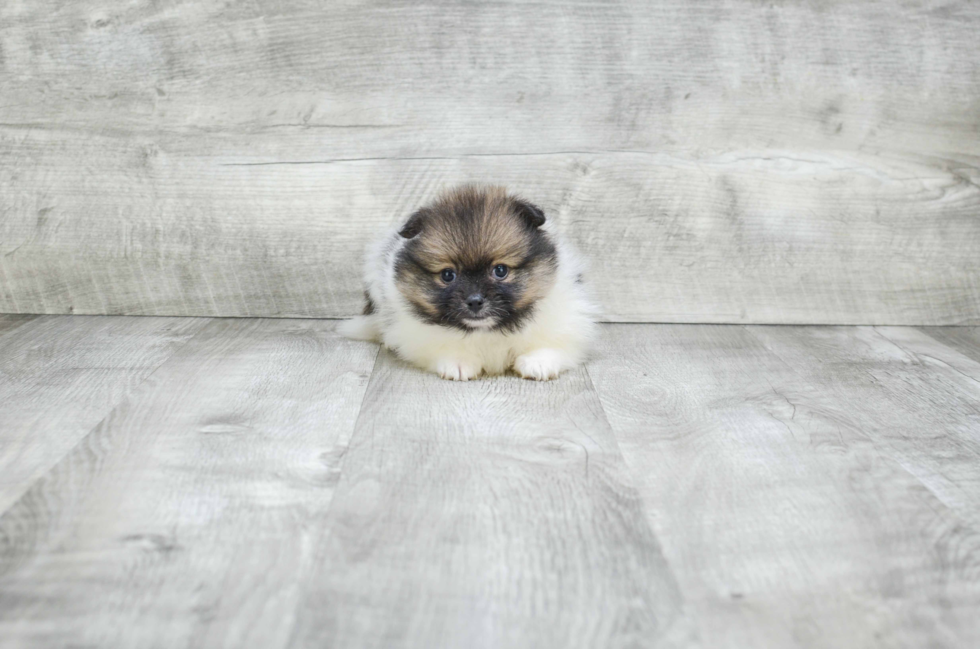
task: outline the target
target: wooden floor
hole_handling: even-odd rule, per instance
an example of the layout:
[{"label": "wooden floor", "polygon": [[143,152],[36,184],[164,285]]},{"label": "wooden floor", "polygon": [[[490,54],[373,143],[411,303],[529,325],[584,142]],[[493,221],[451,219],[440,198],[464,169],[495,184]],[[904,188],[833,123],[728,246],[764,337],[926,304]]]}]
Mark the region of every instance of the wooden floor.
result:
[{"label": "wooden floor", "polygon": [[587,366],[546,384],[509,377],[459,384],[418,372],[371,345],[338,338],[334,321],[0,315],[0,647],[649,647],[980,647],[980,328],[792,327],[701,325],[605,325],[597,355]]}]

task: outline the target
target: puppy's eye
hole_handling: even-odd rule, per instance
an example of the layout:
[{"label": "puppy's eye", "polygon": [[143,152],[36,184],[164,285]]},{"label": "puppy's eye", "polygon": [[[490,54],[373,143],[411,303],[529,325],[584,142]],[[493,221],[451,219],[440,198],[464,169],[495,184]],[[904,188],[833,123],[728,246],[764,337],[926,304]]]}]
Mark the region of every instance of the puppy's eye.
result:
[{"label": "puppy's eye", "polygon": [[456,277],[455,271],[449,268],[442,270],[440,275],[442,280],[447,283],[451,283]]},{"label": "puppy's eye", "polygon": [[501,264],[494,266],[492,273],[497,279],[502,279],[506,277],[509,271],[508,266]]}]

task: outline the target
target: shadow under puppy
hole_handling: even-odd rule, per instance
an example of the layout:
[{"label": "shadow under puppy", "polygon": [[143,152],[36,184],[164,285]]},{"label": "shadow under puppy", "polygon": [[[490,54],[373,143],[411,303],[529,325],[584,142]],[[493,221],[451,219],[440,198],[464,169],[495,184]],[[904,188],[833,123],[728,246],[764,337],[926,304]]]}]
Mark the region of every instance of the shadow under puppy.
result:
[{"label": "shadow under puppy", "polygon": [[371,246],[365,265],[366,299],[364,315],[341,324],[341,333],[349,337],[380,342],[407,361],[447,379],[468,380],[483,374],[496,375],[511,369],[526,379],[547,380],[582,362],[595,330],[595,309],[582,284],[582,264],[573,250],[556,237],[540,208],[507,194],[503,188],[465,186],[448,192],[429,206],[416,211],[403,225]]}]

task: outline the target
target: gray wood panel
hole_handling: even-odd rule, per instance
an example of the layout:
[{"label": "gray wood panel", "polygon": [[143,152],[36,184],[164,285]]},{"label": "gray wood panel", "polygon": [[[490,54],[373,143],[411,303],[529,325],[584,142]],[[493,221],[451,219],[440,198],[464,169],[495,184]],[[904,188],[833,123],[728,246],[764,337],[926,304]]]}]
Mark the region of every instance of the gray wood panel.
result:
[{"label": "gray wood panel", "polygon": [[205,324],[205,320],[185,318],[120,318],[47,316],[34,320],[0,337],[0,499],[0,513],[13,503],[119,403]]},{"label": "gray wood panel", "polygon": [[843,408],[850,408],[849,421],[880,448],[926,485],[942,503],[954,511],[975,530],[980,530],[980,364],[965,357],[916,330],[903,328],[802,328],[756,327],[751,331],[807,380],[832,397]]},{"label": "gray wood panel", "polygon": [[163,1],[122,7],[40,0],[0,6],[0,194],[0,312],[340,316],[359,310],[359,250],[380,227],[402,217],[444,185],[471,180],[504,182],[541,203],[591,257],[606,316],[611,320],[806,323],[955,324],[980,323],[980,67],[980,5],[968,2],[690,2],[392,3],[323,4],[307,0],[255,3]]},{"label": "gray wood panel", "polygon": [[23,315],[6,315],[0,314],[0,336],[19,327],[35,318],[35,316]]},{"label": "gray wood panel", "polygon": [[329,322],[275,320],[216,320],[209,323],[0,518],[0,644],[16,646],[181,647],[283,647],[290,631],[301,583],[311,566],[318,530],[324,520],[338,477],[339,463],[350,435],[377,351],[375,346],[340,339]]},{"label": "gray wood panel", "polygon": [[[941,340],[959,340],[968,329],[777,327],[606,325],[591,364],[546,384],[506,377],[463,384],[446,382],[400,363],[371,344],[343,340],[324,321],[0,316],[0,327],[19,320],[20,326],[0,332],[0,450],[48,443],[36,473],[0,465],[3,480],[20,481],[0,518],[0,646],[198,647],[379,646],[567,647],[626,646],[782,647],[973,647],[980,637],[980,362]],[[59,426],[35,428],[46,415]]]},{"label": "gray wood panel", "polygon": [[921,329],[927,334],[945,345],[954,349],[975,361],[980,362],[980,328],[968,327],[927,327]]},{"label": "gray wood panel", "polygon": [[318,542],[318,560],[307,582],[291,646],[424,647],[607,647],[696,645],[673,578],[651,532],[587,373],[582,368],[543,384],[511,377],[453,384],[409,367],[382,353],[368,389],[322,538]]},{"label": "gray wood panel", "polygon": [[[705,647],[970,647],[980,642],[980,581],[980,535],[958,506],[919,482],[916,461],[954,470],[969,455],[980,466],[972,449],[950,458],[949,450],[962,444],[961,427],[973,425],[980,392],[967,397],[961,385],[941,381],[942,372],[929,373],[938,384],[928,389],[923,368],[903,362],[881,363],[896,347],[870,329],[768,328],[761,335],[779,337],[778,356],[760,342],[757,328],[617,325],[605,328],[600,356],[589,366],[600,398]],[[910,392],[896,402],[889,389],[872,388],[869,379],[835,387],[835,379],[870,373],[895,386],[907,380],[922,388],[917,398]],[[919,437],[897,454],[894,440],[917,428]],[[820,344],[821,356],[802,356],[830,337],[833,351]],[[951,410],[937,413],[931,407],[942,394]],[[970,478],[959,487],[980,493]],[[804,350],[791,357],[783,347]]]},{"label": "gray wood panel", "polygon": [[[360,252],[367,241],[444,187],[460,180],[489,179],[522,189],[536,198],[593,262],[593,279],[608,319],[741,322],[912,323],[976,322],[980,314],[980,192],[934,162],[898,160],[886,164],[867,155],[822,155],[817,160],[763,159],[765,152],[705,159],[639,154],[576,154],[478,157],[430,161],[408,160],[222,168],[215,158],[192,155],[163,163],[164,183],[153,168],[139,171],[138,153],[127,139],[99,138],[76,152],[91,159],[99,172],[80,193],[75,176],[58,172],[67,155],[60,147],[20,175],[42,178],[63,210],[38,237],[36,217],[7,220],[8,241],[24,244],[0,261],[8,287],[24,291],[0,308],[102,313],[336,316],[360,311],[362,296]],[[106,218],[76,218],[72,215],[100,212],[119,187],[135,187]],[[141,223],[134,228],[130,215],[138,215]]]},{"label": "gray wood panel", "polygon": [[285,0],[273,4],[167,0],[121,7],[88,0],[65,5],[55,0],[38,0],[1,7],[5,124],[146,135],[174,130],[200,136],[235,132],[259,137],[253,152],[272,162],[288,151],[307,157],[374,157],[482,153],[527,153],[560,150],[689,147],[846,148],[980,154],[976,122],[980,64],[975,34],[980,12],[970,0],[844,3],[827,0],[759,4],[748,0],[724,1],[551,0],[530,6],[514,0],[477,6],[458,0],[405,4],[386,2],[323,5],[315,0]]}]

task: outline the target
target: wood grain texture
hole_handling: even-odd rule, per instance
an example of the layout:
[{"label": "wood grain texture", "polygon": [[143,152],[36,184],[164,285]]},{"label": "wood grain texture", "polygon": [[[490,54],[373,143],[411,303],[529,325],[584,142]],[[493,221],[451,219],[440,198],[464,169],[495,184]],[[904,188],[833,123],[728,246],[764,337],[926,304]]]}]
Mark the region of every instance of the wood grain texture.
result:
[{"label": "wood grain texture", "polygon": [[[606,325],[591,364],[546,384],[510,378],[450,383],[403,365],[373,345],[340,340],[329,321],[46,317],[20,319],[20,326],[0,333],[0,418],[14,412],[25,425],[0,426],[4,453],[46,438],[51,461],[41,477],[0,466],[4,481],[20,474],[16,500],[0,513],[0,646],[18,647],[481,647],[888,647],[974,647],[980,635],[980,362],[940,341],[969,330],[892,327],[753,327],[673,325]],[[75,437],[57,459],[50,451],[59,440],[32,426],[46,415]],[[108,408],[86,436],[67,425],[89,418],[101,402]]]},{"label": "wood grain texture", "polygon": [[975,361],[980,362],[980,328],[970,327],[928,327],[922,328],[923,332],[945,345],[952,348]]},{"label": "wood grain texture", "polygon": [[30,321],[0,337],[0,499],[0,512],[4,511],[119,403],[205,324],[204,320],[184,318],[113,318],[49,316]]},{"label": "wood grain texture", "polygon": [[376,354],[375,346],[339,339],[328,322],[216,320],[211,322],[113,412],[0,519],[0,637],[7,646],[190,647],[282,647],[290,632],[300,584],[311,566],[317,533],[329,505],[338,476],[338,464],[350,435]]},{"label": "wood grain texture", "polygon": [[0,314],[0,336],[19,327],[35,318],[35,316],[23,315],[8,315]]},{"label": "wood grain texture", "polygon": [[336,153],[343,157],[542,152],[541,144],[559,145],[561,150],[641,148],[655,150],[678,144],[825,148],[827,144],[938,153],[980,153],[977,118],[980,63],[975,35],[980,13],[969,0],[847,3],[825,0],[763,4],[742,0],[731,2],[547,1],[530,6],[513,0],[477,6],[456,0],[412,4],[348,2],[325,6],[314,0],[284,0],[270,5],[247,2],[161,0],[120,6],[97,0],[62,5],[55,0],[6,2],[1,10],[5,123],[148,134],[173,130],[204,135],[236,132],[260,135],[266,145],[301,144],[298,153]]},{"label": "wood grain texture", "polygon": [[[783,345],[810,351],[818,340],[832,339],[837,354],[805,358],[774,353],[757,338],[758,328],[618,325],[605,327],[601,354],[589,368],[618,441],[705,647],[969,647],[980,641],[980,627],[975,614],[980,602],[980,535],[961,507],[923,482],[913,463],[920,461],[956,470],[962,460],[947,451],[962,444],[962,428],[973,424],[980,391],[967,398],[961,386],[944,382],[901,399],[863,380],[834,389],[835,376],[887,375],[893,387],[906,380],[920,386],[922,369],[902,363],[882,365],[876,354],[891,355],[894,345],[869,329],[772,327],[762,333],[777,336]],[[896,454],[895,439],[913,430],[918,438]],[[934,413],[930,407],[941,393],[953,410]],[[973,481],[958,485],[963,491],[974,489]]]},{"label": "wood grain texture", "polygon": [[322,3],[294,0],[272,3],[164,0],[119,6],[95,0],[68,4],[44,0],[0,6],[0,312],[341,316],[360,309],[360,249],[382,227],[407,214],[443,186],[473,180],[506,183],[542,204],[595,262],[594,276],[608,320],[908,324],[980,323],[980,79],[980,6],[970,2],[699,2],[412,3]]},{"label": "wood grain texture", "polygon": [[841,406],[850,408],[850,420],[868,437],[935,493],[938,499],[976,529],[980,531],[980,364],[957,353],[914,329],[900,328],[805,328],[794,330],[759,326],[751,331],[807,380],[832,396]]},{"label": "wood grain texture", "polygon": [[408,367],[383,353],[368,389],[323,536],[318,542],[318,561],[307,582],[291,646],[426,647],[605,647],[695,645],[677,588],[625,473],[622,459],[586,372],[582,368],[545,384],[509,377],[465,383],[450,383]]}]

